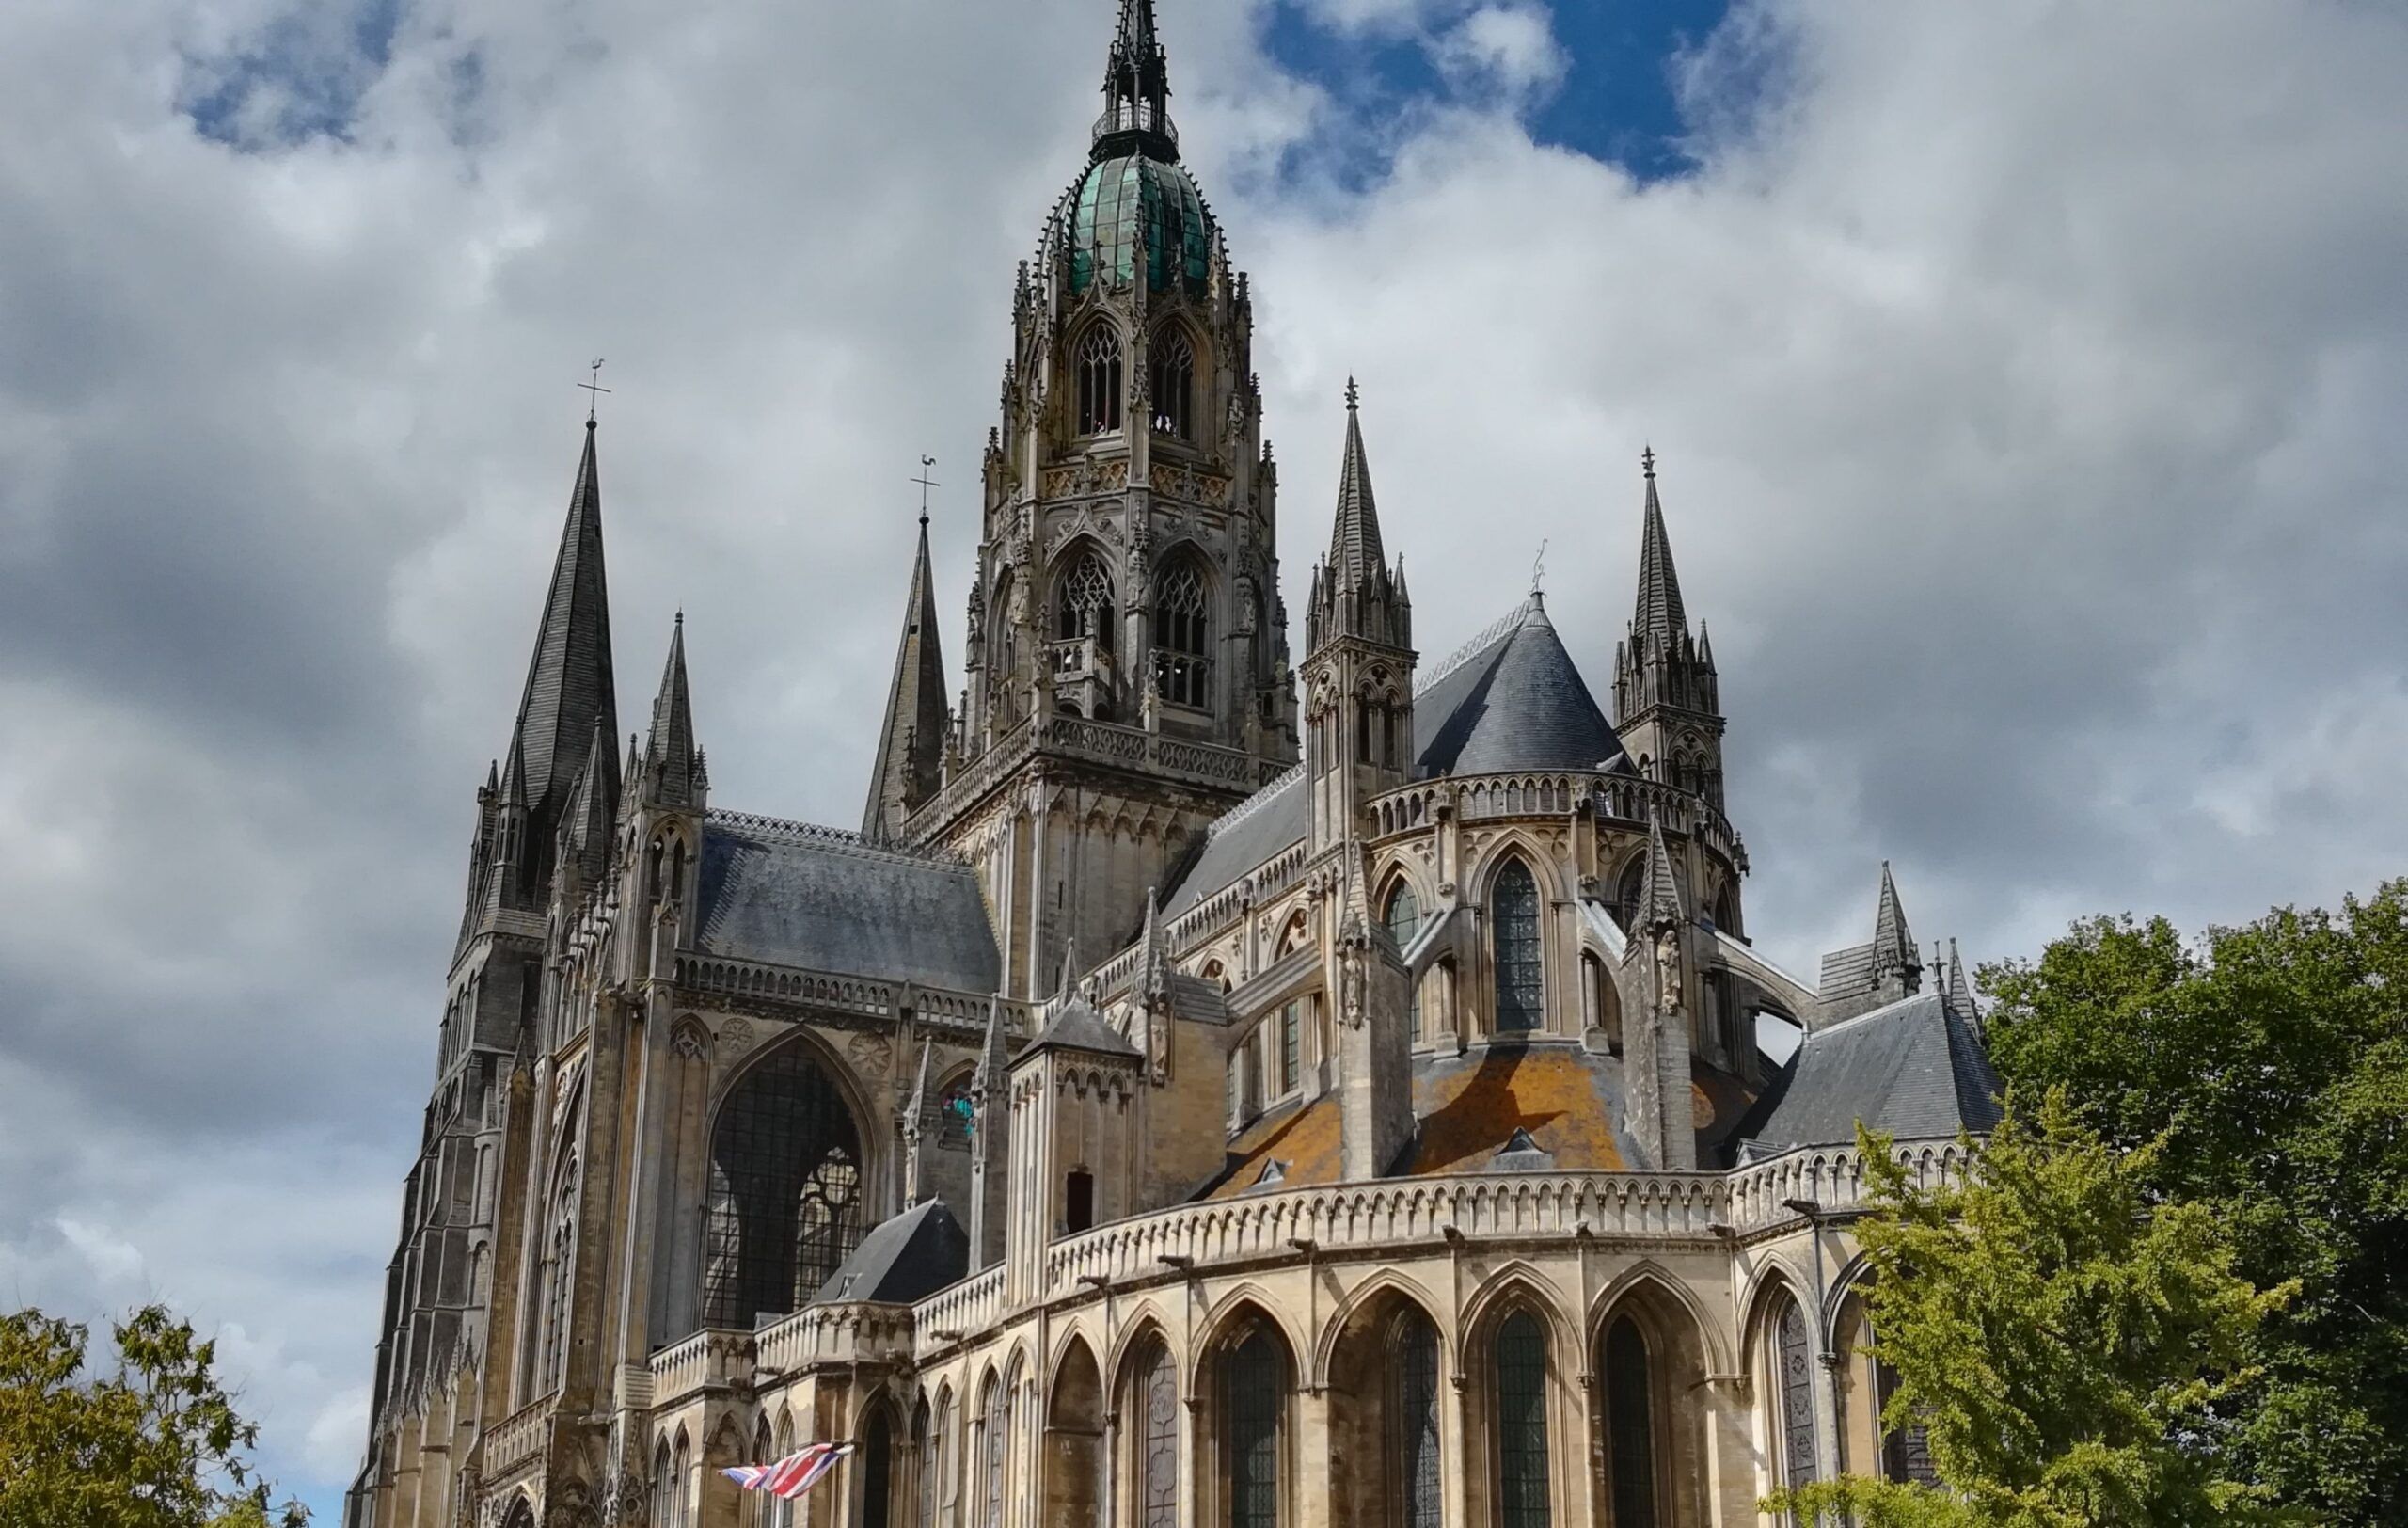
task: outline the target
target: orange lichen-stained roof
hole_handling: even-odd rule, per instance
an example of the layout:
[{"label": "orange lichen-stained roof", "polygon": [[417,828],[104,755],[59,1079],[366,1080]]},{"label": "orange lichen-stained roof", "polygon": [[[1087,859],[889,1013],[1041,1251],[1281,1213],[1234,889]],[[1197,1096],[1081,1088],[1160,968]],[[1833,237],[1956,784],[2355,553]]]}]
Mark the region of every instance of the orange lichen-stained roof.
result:
[{"label": "orange lichen-stained roof", "polygon": [[[1627,1165],[1614,1127],[1622,1113],[1619,1059],[1560,1046],[1492,1046],[1477,1057],[1421,1061],[1415,1069],[1415,1106],[1419,1124],[1410,1174],[1480,1170],[1502,1149],[1517,1129],[1525,1129],[1561,1170],[1622,1170]],[[1254,1122],[1232,1144],[1231,1169],[1208,1191],[1208,1197],[1230,1197],[1256,1186],[1267,1163],[1276,1161],[1284,1186],[1304,1186],[1339,1181],[1339,1110],[1336,1096],[1326,1096],[1305,1106],[1277,1109]]]}]

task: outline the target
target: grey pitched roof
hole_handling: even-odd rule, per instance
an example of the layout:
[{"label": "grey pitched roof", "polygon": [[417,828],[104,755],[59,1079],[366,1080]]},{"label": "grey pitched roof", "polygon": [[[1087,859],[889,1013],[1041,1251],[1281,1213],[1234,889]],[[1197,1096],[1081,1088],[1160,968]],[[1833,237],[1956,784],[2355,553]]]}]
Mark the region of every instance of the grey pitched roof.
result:
[{"label": "grey pitched roof", "polygon": [[699,940],[708,954],[913,982],[962,992],[993,992],[1000,982],[1000,960],[974,871],[958,862],[866,847],[853,834],[714,811],[707,820],[701,867]]},{"label": "grey pitched roof", "polygon": [[1301,770],[1289,772],[1213,824],[1184,874],[1179,876],[1162,909],[1164,916],[1175,917],[1237,882],[1242,877],[1302,839],[1309,830],[1309,801]]},{"label": "grey pitched roof", "polygon": [[1481,646],[1445,666],[1415,701],[1418,775],[1423,777],[1536,770],[1592,770],[1623,753],[1622,745],[1538,600],[1532,599]]},{"label": "grey pitched roof", "polygon": [[1019,1055],[1023,1058],[1049,1047],[1068,1047],[1114,1056],[1135,1058],[1140,1052],[1105,1021],[1094,1007],[1082,998],[1074,998],[1062,1006]]},{"label": "grey pitched roof", "polygon": [[1772,1151],[1798,1145],[1852,1144],[1859,1122],[1902,1138],[1951,1137],[1961,1131],[1987,1132],[1998,1122],[2001,1083],[1971,1024],[1949,1009],[1940,993],[1920,994],[1805,1036],[1787,1066],[1733,1134]]},{"label": "grey pitched roof", "polygon": [[941,1200],[930,1199],[874,1227],[814,1297],[814,1304],[849,1302],[912,1303],[961,1280],[968,1272],[969,1242],[962,1226]]}]

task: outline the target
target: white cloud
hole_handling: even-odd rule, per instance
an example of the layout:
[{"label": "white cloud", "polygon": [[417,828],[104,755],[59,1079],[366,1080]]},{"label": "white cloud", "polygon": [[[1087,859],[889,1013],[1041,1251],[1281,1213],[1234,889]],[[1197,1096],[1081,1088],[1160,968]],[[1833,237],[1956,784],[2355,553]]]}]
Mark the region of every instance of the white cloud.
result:
[{"label": "white cloud", "polygon": [[[208,142],[180,108],[269,56],[282,0],[28,0],[0,18],[0,967],[11,993],[0,1065],[0,1292],[96,1314],[139,1284],[241,1334],[276,1469],[325,1501],[348,1471],[404,1155],[415,1136],[473,788],[504,734],[574,459],[583,362],[610,357],[603,468],[625,719],[634,723],[680,602],[718,798],[735,806],[843,822],[855,816],[911,546],[911,464],[940,455],[939,572],[947,610],[966,594],[974,461],[1005,352],[1006,277],[1082,157],[1108,8],[1093,0],[986,6],[417,0],[342,140]],[[1867,920],[1877,860],[1893,859],[1917,929],[1984,957],[2030,949],[2077,913],[2134,906],[2198,923],[2364,886],[2398,862],[2408,454],[2393,420],[2408,387],[2408,184],[2396,174],[2408,20],[2380,7],[2208,0],[2084,8],[1748,5],[1682,68],[1701,173],[1656,186],[1527,137],[1516,99],[1560,69],[1535,7],[1321,0],[1325,18],[1455,48],[1504,87],[1368,124],[1257,55],[1259,6],[1166,5],[1177,114],[1257,294],[1294,604],[1333,490],[1343,378],[1359,374],[1387,539],[1410,563],[1424,648],[1440,652],[1514,599],[1545,536],[1552,611],[1596,681],[1628,606],[1641,443],[1653,438],[1690,606],[1712,621],[1732,717],[1732,805],[1754,852],[1751,927],[1798,968]],[[1367,134],[1396,153],[1394,174],[1357,190],[1307,149]]]}]

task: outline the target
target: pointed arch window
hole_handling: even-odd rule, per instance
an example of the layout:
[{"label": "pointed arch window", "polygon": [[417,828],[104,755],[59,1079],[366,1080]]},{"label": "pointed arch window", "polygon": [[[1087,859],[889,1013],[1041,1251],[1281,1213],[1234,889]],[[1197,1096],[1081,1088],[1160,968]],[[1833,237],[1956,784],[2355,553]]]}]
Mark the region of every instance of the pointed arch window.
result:
[{"label": "pointed arch window", "polygon": [[1544,1004],[1544,968],[1539,899],[1535,880],[1526,864],[1516,859],[1507,864],[1497,876],[1491,897],[1494,941],[1496,1028],[1500,1032],[1529,1032],[1542,1027]]},{"label": "pointed arch window", "polygon": [[1158,335],[1153,347],[1151,383],[1155,432],[1185,440],[1193,439],[1194,417],[1193,401],[1196,364],[1194,349],[1183,327],[1175,323],[1165,326]]},{"label": "pointed arch window", "polygon": [[943,1396],[927,1425],[927,1432],[920,1453],[921,1490],[921,1528],[943,1528],[943,1514],[949,1489],[949,1468],[952,1449],[953,1400],[950,1393]]},{"label": "pointed arch window", "polygon": [[[766,1493],[760,1493],[764,1498],[764,1520],[768,1528],[795,1528],[797,1516],[794,1502]],[[790,1415],[781,1414],[776,1436],[761,1461],[765,1463],[786,1457],[794,1451],[793,1425]]]},{"label": "pointed arch window", "polygon": [[1499,1528],[1548,1528],[1551,1519],[1545,1379],[1545,1337],[1537,1318],[1524,1310],[1509,1314],[1498,1327],[1494,1349]]},{"label": "pointed arch window", "polygon": [[573,1284],[576,1238],[578,1169],[573,1159],[564,1165],[553,1200],[545,1254],[542,1313],[544,1338],[541,1358],[541,1382],[546,1393],[557,1392],[563,1384],[570,1343],[570,1294]]},{"label": "pointed arch window", "polygon": [[[1400,879],[1390,892],[1382,914],[1382,919],[1401,955],[1418,932],[1422,919],[1418,899],[1409,882]],[[1409,1011],[1409,1035],[1416,1041],[1423,1039],[1423,1026],[1420,979],[1412,979],[1410,987]]]},{"label": "pointed arch window", "polygon": [[1123,349],[1118,336],[1108,324],[1098,323],[1081,339],[1075,363],[1078,434],[1085,436],[1112,433],[1120,429],[1123,405]]},{"label": "pointed arch window", "polygon": [[762,1316],[790,1314],[811,1299],[860,1241],[862,1143],[856,1123],[834,1082],[800,1046],[791,1046],[748,1072],[721,1108],[712,1133],[709,1200],[704,1227],[705,1321],[707,1326],[751,1329]]},{"label": "pointed arch window", "polygon": [[1258,1329],[1227,1356],[1223,1368],[1228,1460],[1229,1528],[1279,1528],[1280,1436],[1284,1364],[1278,1348],[1267,1334]]},{"label": "pointed arch window", "polygon": [[1437,1335],[1427,1316],[1409,1309],[1399,1317],[1391,1338],[1390,1449],[1399,1502],[1389,1528],[1442,1528],[1437,1374]]},{"label": "pointed arch window", "polygon": [[651,1487],[651,1528],[673,1528],[673,1514],[675,1505],[676,1483],[670,1446],[665,1439],[657,1444]]},{"label": "pointed arch window", "polygon": [[991,1377],[987,1385],[981,1425],[983,1458],[979,1528],[1004,1528],[1004,1488],[1011,1403],[1009,1387]]},{"label": "pointed arch window", "polygon": [[1093,637],[1100,650],[1110,652],[1117,604],[1112,578],[1100,554],[1091,549],[1084,551],[1062,579],[1056,605],[1056,638],[1068,642]]},{"label": "pointed arch window", "polygon": [[1656,1528],[1658,1521],[1656,1468],[1656,1425],[1652,1367],[1648,1344],[1636,1323],[1626,1316],[1618,1320],[1607,1335],[1605,1353],[1605,1384],[1608,1408],[1609,1489],[1614,1528]]},{"label": "pointed arch window", "polygon": [[1156,1341],[1149,1347],[1137,1373],[1134,1398],[1138,1410],[1138,1528],[1178,1528],[1180,1519],[1179,1486],[1179,1404],[1174,1368],[1166,1346]]},{"label": "pointed arch window", "polygon": [[863,1485],[861,1528],[889,1528],[894,1446],[892,1419],[886,1406],[877,1406],[863,1429]]},{"label": "pointed arch window", "polygon": [[1644,897],[1647,864],[1645,853],[1635,855],[1624,867],[1618,880],[1613,911],[1614,919],[1626,933],[1633,931],[1641,914],[1641,902]]},{"label": "pointed arch window", "polygon": [[1817,1479],[1817,1451],[1812,1391],[1812,1359],[1804,1317],[1795,1299],[1783,1297],[1774,1328],[1774,1356],[1780,1409],[1782,1485],[1795,1487],[1812,1483]]},{"label": "pointed arch window", "polygon": [[1156,682],[1164,702],[1198,709],[1210,705],[1211,651],[1208,594],[1203,576],[1192,558],[1181,557],[1160,581],[1155,611]]}]

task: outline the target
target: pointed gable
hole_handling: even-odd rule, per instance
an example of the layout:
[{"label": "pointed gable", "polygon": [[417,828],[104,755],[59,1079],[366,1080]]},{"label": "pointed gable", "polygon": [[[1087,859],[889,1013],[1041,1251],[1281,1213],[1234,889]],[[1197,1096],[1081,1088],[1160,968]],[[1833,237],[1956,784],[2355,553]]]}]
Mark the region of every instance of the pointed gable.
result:
[{"label": "pointed gable", "polygon": [[873,840],[892,836],[910,810],[935,793],[941,783],[945,737],[950,721],[930,560],[928,521],[923,517],[901,633],[863,818],[863,834]]}]

